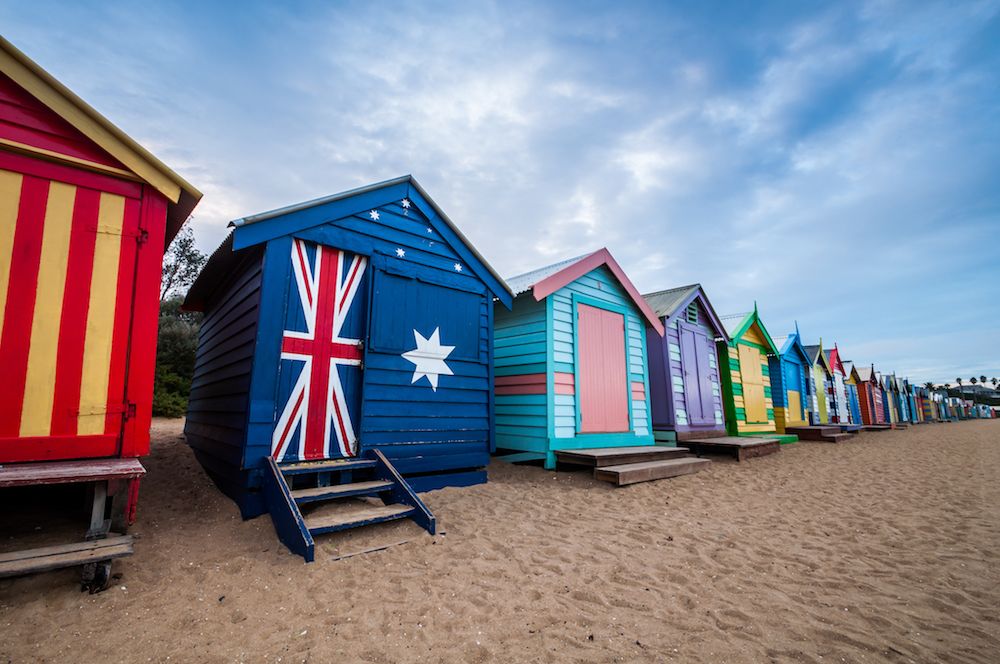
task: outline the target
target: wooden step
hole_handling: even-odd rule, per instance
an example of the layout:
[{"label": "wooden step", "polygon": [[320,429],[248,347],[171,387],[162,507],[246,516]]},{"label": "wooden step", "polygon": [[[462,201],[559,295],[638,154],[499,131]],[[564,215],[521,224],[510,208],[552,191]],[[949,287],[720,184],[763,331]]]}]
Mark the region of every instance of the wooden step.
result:
[{"label": "wooden step", "polygon": [[836,433],[808,439],[812,442],[840,443],[853,438],[853,435],[848,433]]},{"label": "wooden step", "polygon": [[0,554],[0,578],[46,571],[123,557],[133,554],[133,537],[126,535],[76,543],[57,545]]},{"label": "wooden step", "polygon": [[372,496],[393,486],[392,481],[382,480],[367,481],[319,487],[291,490],[291,495],[297,504],[301,504],[354,496]]},{"label": "wooden step", "polygon": [[305,524],[310,533],[314,535],[332,532],[399,519],[406,518],[416,511],[413,507],[402,504],[393,504],[391,505],[367,505],[358,509],[349,509],[322,515],[305,517]]},{"label": "wooden step", "polygon": [[334,459],[328,460],[299,462],[279,465],[279,469],[284,476],[310,473],[329,472],[335,472],[364,469],[375,468],[377,464],[374,460],[366,459]]},{"label": "wooden step", "polygon": [[555,451],[558,462],[593,467],[602,467],[629,464],[647,461],[673,459],[689,455],[689,449],[685,447],[647,446],[633,446],[631,447],[620,447],[560,450]]},{"label": "wooden step", "polygon": [[620,486],[641,482],[669,478],[697,472],[712,462],[707,459],[689,457],[683,458],[665,459],[620,465],[595,468],[594,475],[596,479],[613,483]]},{"label": "wooden step", "polygon": [[815,440],[827,435],[833,435],[842,433],[838,425],[810,425],[808,426],[794,426],[786,427],[786,433],[796,435],[802,440]]},{"label": "wooden step", "polygon": [[125,480],[139,478],[145,474],[145,470],[137,458],[126,458],[124,459],[98,459],[31,463],[17,463],[0,465],[0,487],[4,487],[87,482],[117,479]]}]

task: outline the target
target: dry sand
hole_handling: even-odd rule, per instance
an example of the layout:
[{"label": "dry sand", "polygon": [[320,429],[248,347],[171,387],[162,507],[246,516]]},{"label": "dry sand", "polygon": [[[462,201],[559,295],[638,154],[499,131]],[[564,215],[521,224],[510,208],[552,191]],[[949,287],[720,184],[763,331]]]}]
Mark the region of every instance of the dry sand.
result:
[{"label": "dry sand", "polygon": [[[863,435],[846,444],[801,443],[740,465],[721,460],[697,475],[617,489],[591,479],[586,471],[559,472],[493,463],[488,485],[425,494],[445,533],[433,539],[409,521],[321,538],[315,563],[307,565],[280,546],[267,516],[243,523],[233,504],[212,486],[181,439],[179,421],[159,421],[141,493],[135,555],[115,565],[122,576],[109,591],[92,596],[77,591],[75,570],[0,581],[0,661],[397,662],[539,661],[820,662],[999,662],[1000,658],[1000,421],[975,421]],[[411,543],[338,561],[333,556],[403,539]]]}]

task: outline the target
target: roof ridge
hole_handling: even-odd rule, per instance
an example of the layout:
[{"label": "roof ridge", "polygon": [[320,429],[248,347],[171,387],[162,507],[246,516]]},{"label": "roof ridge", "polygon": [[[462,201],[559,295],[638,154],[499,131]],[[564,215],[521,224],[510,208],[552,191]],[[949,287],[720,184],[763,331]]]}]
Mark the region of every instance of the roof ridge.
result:
[{"label": "roof ridge", "polygon": [[643,297],[651,297],[664,294],[686,290],[696,287],[700,288],[701,286],[700,282],[677,287],[670,288],[642,294]]}]

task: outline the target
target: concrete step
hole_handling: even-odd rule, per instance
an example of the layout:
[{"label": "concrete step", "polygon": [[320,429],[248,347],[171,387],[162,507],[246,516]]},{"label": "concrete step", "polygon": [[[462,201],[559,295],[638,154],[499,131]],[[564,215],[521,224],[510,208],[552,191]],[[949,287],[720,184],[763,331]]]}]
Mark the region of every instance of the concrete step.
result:
[{"label": "concrete step", "polygon": [[640,482],[669,478],[681,475],[695,473],[712,463],[706,459],[689,457],[683,458],[665,459],[620,465],[595,468],[594,475],[596,479],[610,482],[618,486],[622,486]]}]

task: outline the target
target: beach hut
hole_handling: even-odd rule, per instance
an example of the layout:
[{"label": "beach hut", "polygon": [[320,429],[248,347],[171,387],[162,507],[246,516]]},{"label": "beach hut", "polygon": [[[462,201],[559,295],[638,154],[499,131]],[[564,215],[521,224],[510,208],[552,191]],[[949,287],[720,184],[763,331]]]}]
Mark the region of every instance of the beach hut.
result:
[{"label": "beach hut", "polygon": [[493,443],[493,301],[509,307],[513,298],[503,281],[413,177],[403,177],[236,220],[231,233],[211,257],[187,296],[185,307],[204,312],[185,434],[199,461],[220,488],[237,502],[245,519],[268,511],[284,544],[311,561],[315,535],[393,519],[410,518],[433,533],[435,520],[414,492],[483,482]]},{"label": "beach hut", "polygon": [[860,395],[856,372],[852,361],[846,360],[842,362],[845,374],[845,385],[847,392],[848,406],[851,418],[851,423],[859,425],[863,424],[860,407]]},{"label": "beach hut", "polygon": [[769,373],[776,429],[778,433],[785,433],[786,427],[808,426],[813,396],[812,363],[801,341],[797,325],[795,331],[787,336],[774,338],[773,341],[779,352],[768,356]]},{"label": "beach hut", "polygon": [[852,423],[847,391],[847,373],[841,359],[836,343],[833,349],[823,351],[831,371],[832,377],[829,394],[831,406],[829,415],[831,423],[842,424],[848,424]]},{"label": "beach hut", "polygon": [[[555,468],[557,462],[595,466],[595,477],[623,484],[638,481],[627,466],[646,460],[655,464],[643,471],[641,480],[672,476],[680,466],[688,473],[700,467],[699,460],[680,459],[684,451],[656,447],[650,419],[647,334],[655,344],[662,341],[665,326],[655,311],[647,304],[607,249],[600,250],[516,276],[507,281],[515,297],[511,311],[495,311],[496,369],[497,450],[509,451],[508,460],[542,459],[546,468]],[[644,473],[652,467],[657,473]]]},{"label": "beach hut", "polygon": [[855,380],[859,390],[859,403],[862,421],[865,425],[872,426],[882,425],[886,423],[884,407],[884,396],[877,373],[872,366],[866,367],[854,365]]},{"label": "beach hut", "polygon": [[921,403],[920,404],[917,391],[918,386],[914,384],[908,379],[904,379],[908,403],[910,417],[910,421],[916,424],[923,421],[923,411]]},{"label": "beach hut", "polygon": [[884,406],[887,412],[887,422],[895,426],[901,424],[899,406],[898,389],[894,374],[886,374],[882,376],[882,384],[885,397],[884,402]]},{"label": "beach hut", "polygon": [[831,420],[831,412],[837,406],[833,398],[833,374],[822,347],[822,339],[819,344],[804,346],[812,362],[813,380],[815,386],[814,401],[814,424],[828,424]]},{"label": "beach hut", "polygon": [[[760,318],[756,305],[754,310],[746,313],[728,315],[720,317],[726,329],[729,340],[721,339],[717,341],[720,363],[726,426],[730,436],[749,436],[761,434],[776,434],[776,427],[768,355],[776,355],[780,352]],[[780,435],[773,437],[781,439]]]},{"label": "beach hut", "polygon": [[728,339],[727,332],[699,283],[656,292],[642,296],[662,323],[665,333],[661,336],[647,325],[646,342],[649,371],[651,418],[654,434],[660,442],[726,435],[716,343],[715,338]]},{"label": "beach hut", "polygon": [[[108,523],[119,533],[134,519],[139,479],[145,472],[138,458],[148,453],[162,257],[202,194],[4,39],[0,38],[0,374],[0,487],[73,483],[89,483],[93,500],[88,541],[59,546],[61,564],[102,561],[94,546],[110,557],[132,551],[130,539],[109,536]],[[52,567],[54,560],[39,550],[22,552],[14,563],[21,572]],[[109,564],[88,568],[88,583],[99,586],[106,580]],[[12,559],[0,563],[0,577]]]},{"label": "beach hut", "polygon": [[906,385],[904,379],[894,374],[891,376],[892,388],[898,423],[908,425],[910,422],[909,404],[906,392]]}]

